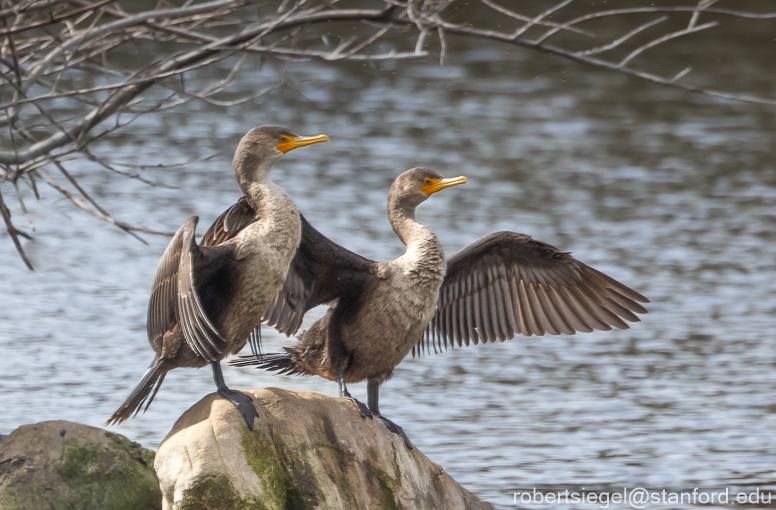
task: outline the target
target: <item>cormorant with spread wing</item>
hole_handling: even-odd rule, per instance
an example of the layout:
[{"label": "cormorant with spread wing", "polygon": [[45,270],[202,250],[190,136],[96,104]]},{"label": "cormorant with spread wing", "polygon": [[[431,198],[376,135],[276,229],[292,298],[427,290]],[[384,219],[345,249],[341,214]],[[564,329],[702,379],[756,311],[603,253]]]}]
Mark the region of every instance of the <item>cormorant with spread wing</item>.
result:
[{"label": "cormorant with spread wing", "polygon": [[[420,353],[425,349],[503,341],[521,333],[526,336],[629,328],[625,321],[638,322],[637,313],[648,313],[639,302],[648,303],[644,296],[555,248],[524,235],[505,231],[489,235],[467,246],[445,262],[442,245],[430,229],[415,219],[415,208],[437,191],[467,182],[465,177],[445,179],[435,171],[419,168],[402,173],[393,183],[388,196],[388,216],[394,231],[407,248],[402,256],[390,262],[375,262],[348,251],[324,237],[302,218],[302,240],[284,285],[265,313],[264,322],[288,335],[296,333],[306,312],[317,305],[334,302],[325,315],[300,336],[298,345],[279,354],[240,357],[227,362],[233,366],[254,366],[286,374],[318,375],[339,382],[340,396],[353,400],[363,415],[377,417],[411,446],[400,427],[381,416],[378,405],[379,385],[390,377],[394,368],[409,352]],[[367,407],[351,397],[345,384],[368,380]],[[230,214],[251,220],[253,214],[247,201],[241,199]]]},{"label": "cormorant with spread wing", "polygon": [[245,196],[244,203],[250,204],[251,222],[234,227],[228,211],[210,228],[199,247],[194,239],[198,216],[192,217],[177,231],[164,253],[156,271],[148,311],[147,330],[149,341],[155,352],[155,359],[132,393],[105,425],[119,424],[150,405],[169,370],[179,367],[202,367],[210,363],[219,394],[231,401],[240,411],[251,430],[256,413],[251,397],[226,387],[219,361],[230,354],[238,352],[259,325],[264,311],[283,285],[301,238],[300,215],[288,194],[269,179],[270,170],[289,150],[329,140],[327,136],[301,137],[284,128],[263,126],[251,130],[240,141],[233,160],[235,176]]}]

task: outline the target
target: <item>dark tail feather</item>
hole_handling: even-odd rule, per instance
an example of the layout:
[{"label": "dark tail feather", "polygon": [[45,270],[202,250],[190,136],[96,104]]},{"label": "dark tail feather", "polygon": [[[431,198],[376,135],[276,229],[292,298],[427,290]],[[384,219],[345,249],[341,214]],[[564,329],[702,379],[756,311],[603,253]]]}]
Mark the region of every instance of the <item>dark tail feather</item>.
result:
[{"label": "dark tail feather", "polygon": [[253,355],[257,357],[262,357],[262,346],[261,329],[261,325],[259,325],[250,333],[248,341]]},{"label": "dark tail feather", "polygon": [[160,369],[163,360],[156,360],[146,372],[130,395],[120,407],[109,419],[104,426],[117,425],[138,414],[142,408],[144,413],[149,407],[160,387],[167,372]]},{"label": "dark tail feather", "polygon": [[303,375],[297,368],[291,353],[268,353],[260,356],[248,355],[243,355],[233,358],[226,363],[230,366],[241,367],[247,367],[252,366],[258,369],[262,369],[287,375],[294,375],[298,374]]}]

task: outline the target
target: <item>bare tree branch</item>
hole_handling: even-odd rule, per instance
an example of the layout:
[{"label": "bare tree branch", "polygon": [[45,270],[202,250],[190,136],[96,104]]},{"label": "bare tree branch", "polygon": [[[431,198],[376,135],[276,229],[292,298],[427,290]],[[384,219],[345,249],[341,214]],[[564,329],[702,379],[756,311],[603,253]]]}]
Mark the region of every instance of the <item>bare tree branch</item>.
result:
[{"label": "bare tree branch", "polygon": [[[64,166],[77,159],[89,161],[99,169],[154,186],[166,186],[136,171],[163,167],[105,159],[96,148],[102,139],[147,115],[158,115],[196,100],[222,108],[252,101],[280,87],[293,88],[293,80],[261,73],[254,89],[237,97],[229,92],[255,60],[262,71],[266,62],[281,67],[287,62],[317,60],[325,62],[421,59],[429,57],[429,34],[437,34],[439,64],[443,65],[455,50],[454,39],[490,40],[512,48],[534,51],[673,88],[736,101],[776,106],[776,98],[690,85],[684,79],[693,67],[684,62],[661,75],[641,63],[649,58],[732,19],[765,22],[776,19],[776,14],[720,8],[718,0],[698,0],[692,5],[669,5],[598,10],[573,0],[561,0],[539,13],[535,1],[518,3],[495,0],[473,2],[447,19],[452,0],[384,0],[384,8],[343,9],[336,0],[283,0],[274,12],[262,12],[263,0],[160,1],[154,9],[128,14],[116,0],[25,0],[0,11],[0,181],[12,184],[21,210],[25,211],[25,183],[38,200],[37,179],[82,210],[127,232],[159,233],[118,221],[103,208]],[[7,203],[0,194],[0,211],[10,236],[24,262],[31,267],[18,238],[27,236],[13,226]],[[67,182],[61,185],[45,169],[52,166]],[[695,71],[693,83],[702,83],[703,72]]]}]

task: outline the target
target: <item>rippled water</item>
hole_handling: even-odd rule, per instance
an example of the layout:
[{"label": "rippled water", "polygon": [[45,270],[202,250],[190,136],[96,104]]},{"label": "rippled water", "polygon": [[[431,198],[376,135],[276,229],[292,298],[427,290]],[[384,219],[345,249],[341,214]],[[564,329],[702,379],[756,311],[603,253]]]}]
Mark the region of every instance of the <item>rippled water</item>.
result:
[{"label": "rippled water", "polygon": [[[385,195],[395,175],[418,164],[470,179],[470,184],[437,194],[420,208],[419,217],[435,230],[450,253],[481,236],[497,230],[515,230],[556,245],[650,297],[650,314],[628,331],[524,339],[404,361],[381,392],[383,412],[402,426],[416,445],[466,487],[503,508],[512,508],[512,491],[528,489],[649,487],[675,489],[734,487],[776,488],[774,436],[776,425],[776,313],[776,173],[774,169],[774,109],[723,102],[649,85],[534,54],[484,45],[455,52],[445,67],[416,64],[291,66],[286,70],[294,85],[247,105],[223,110],[198,104],[160,118],[146,118],[94,148],[103,155],[149,165],[169,164],[219,153],[220,157],[181,168],[151,169],[142,173],[179,189],[152,188],[80,163],[70,168],[115,217],[172,232],[192,214],[201,216],[201,231],[240,195],[231,170],[231,152],[244,132],[259,124],[280,124],[303,134],[327,133],[333,142],[289,153],[273,174],[315,226],[332,239],[373,259],[391,259],[402,252],[385,216]],[[100,426],[125,397],[153,357],[145,338],[145,313],[151,278],[168,239],[146,235],[148,246],[77,211],[44,188],[45,202],[27,200],[36,240],[25,244],[37,272],[26,272],[6,235],[0,237],[0,349],[0,433],[24,423],[61,418]],[[155,448],[179,415],[213,388],[209,369],[172,371],[148,413],[117,430]],[[336,384],[228,368],[224,374],[233,388],[276,386],[336,395]],[[738,74],[755,77],[761,66],[754,57],[722,72],[721,82],[738,85]],[[268,351],[292,342],[265,329]],[[257,84],[246,79],[238,86],[248,91]],[[365,388],[356,385],[353,393],[365,399]]]}]

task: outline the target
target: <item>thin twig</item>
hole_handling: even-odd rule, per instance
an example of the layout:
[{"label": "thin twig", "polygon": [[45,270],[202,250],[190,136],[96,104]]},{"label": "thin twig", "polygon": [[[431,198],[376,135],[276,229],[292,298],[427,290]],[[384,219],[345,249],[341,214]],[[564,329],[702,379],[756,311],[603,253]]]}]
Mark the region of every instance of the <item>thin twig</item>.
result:
[{"label": "thin twig", "polygon": [[534,25],[544,26],[556,28],[592,37],[595,35],[591,32],[579,29],[575,27],[565,27],[559,23],[549,22],[542,19],[531,18],[509,9],[490,0],[480,0],[483,4],[500,13],[517,20],[531,23],[532,21]]},{"label": "thin twig", "polygon": [[118,0],[102,0],[102,1],[84,8],[75,10],[67,13],[66,15],[51,17],[45,20],[27,25],[22,25],[12,28],[7,28],[4,30],[0,30],[0,36],[10,35],[24,32],[49,25],[52,25],[85,13],[90,14],[94,10],[98,9],[103,6],[116,2]]},{"label": "thin twig", "polygon": [[101,220],[114,225],[137,239],[144,244],[149,244],[144,240],[133,232],[141,232],[155,235],[170,236],[174,235],[173,233],[157,231],[141,227],[134,226],[117,220],[100,210],[90,207],[83,197],[74,194],[56,183],[47,173],[38,168],[35,172],[44,182],[59,192],[78,208]]},{"label": "thin twig", "polygon": [[607,44],[576,53],[582,55],[596,55],[615,48],[627,41],[637,34],[643,31],[668,19],[668,17],[664,16],[644,24],[630,31],[621,37]]},{"label": "thin twig", "polygon": [[27,267],[31,270],[35,270],[28,258],[18,237],[21,236],[31,240],[30,236],[16,229],[12,223],[10,210],[7,207],[4,202],[2,193],[0,190],[0,214],[3,218],[8,232],[15,246],[17,251]]},{"label": "thin twig", "polygon": [[633,51],[619,63],[618,67],[624,67],[633,59],[645,51],[665,42],[678,37],[700,31],[718,25],[718,22],[714,21],[703,25],[696,26],[671,33],[645,44]]},{"label": "thin twig", "polygon": [[515,39],[517,39],[529,29],[543,20],[543,19],[552,14],[567,6],[575,0],[564,0],[556,5],[546,10],[534,18],[530,20],[524,25],[515,32],[512,37]]}]

